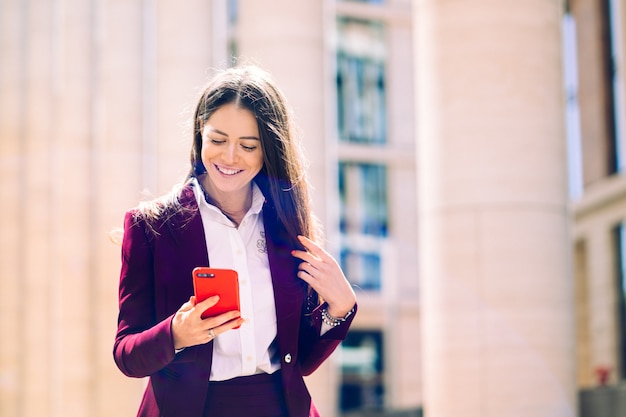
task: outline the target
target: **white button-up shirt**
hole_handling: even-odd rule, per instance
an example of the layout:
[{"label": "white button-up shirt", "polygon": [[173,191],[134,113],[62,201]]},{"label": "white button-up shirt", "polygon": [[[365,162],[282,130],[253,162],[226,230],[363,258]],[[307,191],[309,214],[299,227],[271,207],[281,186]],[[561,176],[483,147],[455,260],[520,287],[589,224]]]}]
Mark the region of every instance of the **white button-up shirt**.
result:
[{"label": "white button-up shirt", "polygon": [[272,373],[280,368],[280,360],[271,358],[275,353],[272,344],[277,334],[276,315],[273,288],[267,253],[263,220],[261,214],[265,198],[257,185],[253,183],[252,205],[238,227],[217,208],[207,203],[202,190],[197,181],[193,178],[192,183],[204,228],[210,267],[232,269],[238,271],[241,311],[241,316],[246,320],[239,329],[233,329],[219,335],[214,339],[213,358],[210,380],[226,380],[231,378],[265,372]]}]

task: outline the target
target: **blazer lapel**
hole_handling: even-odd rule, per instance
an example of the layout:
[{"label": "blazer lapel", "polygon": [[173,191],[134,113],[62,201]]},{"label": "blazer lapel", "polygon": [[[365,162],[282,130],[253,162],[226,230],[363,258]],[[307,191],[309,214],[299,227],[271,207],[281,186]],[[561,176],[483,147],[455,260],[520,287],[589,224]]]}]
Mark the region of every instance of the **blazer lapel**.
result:
[{"label": "blazer lapel", "polygon": [[165,222],[168,232],[177,246],[182,247],[187,250],[185,252],[190,261],[196,262],[200,266],[208,265],[208,255],[206,249],[206,243],[203,225],[193,190],[190,185],[187,185],[181,190],[180,201],[183,210],[173,215]]},{"label": "blazer lapel", "polygon": [[[191,271],[197,266],[209,266],[209,261],[204,229],[192,186],[188,184],[181,190],[180,203],[183,209],[168,219],[164,224],[165,230],[161,233],[169,235],[170,244],[174,246],[177,253],[182,253],[184,257],[181,272],[187,275],[188,279],[177,280],[176,293],[180,295],[180,305],[188,300],[189,296],[194,293]],[[189,348],[179,354],[182,359],[192,354],[194,359],[204,364],[204,369],[210,369],[212,356],[213,342]]]}]

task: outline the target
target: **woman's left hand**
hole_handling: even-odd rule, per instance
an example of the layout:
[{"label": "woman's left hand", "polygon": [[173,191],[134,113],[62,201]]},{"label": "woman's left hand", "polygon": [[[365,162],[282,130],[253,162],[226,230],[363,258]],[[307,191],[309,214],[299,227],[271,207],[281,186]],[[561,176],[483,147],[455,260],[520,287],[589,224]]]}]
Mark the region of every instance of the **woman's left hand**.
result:
[{"label": "woman's left hand", "polygon": [[351,286],[336,260],[321,247],[309,239],[303,236],[298,236],[300,242],[306,249],[306,251],[296,250],[292,251],[293,256],[303,261],[299,266],[298,276],[310,285],[328,304],[328,313],[334,317],[343,317],[352,309],[356,302],[356,296]]}]

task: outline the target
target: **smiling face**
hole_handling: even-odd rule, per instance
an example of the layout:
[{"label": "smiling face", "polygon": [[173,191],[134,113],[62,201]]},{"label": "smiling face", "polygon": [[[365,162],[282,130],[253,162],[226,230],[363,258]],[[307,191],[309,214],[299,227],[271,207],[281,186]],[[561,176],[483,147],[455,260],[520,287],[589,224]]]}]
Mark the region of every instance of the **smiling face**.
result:
[{"label": "smiling face", "polygon": [[202,127],[202,141],[201,160],[207,171],[207,175],[203,179],[203,184],[209,195],[219,203],[226,203],[230,205],[237,205],[245,203],[249,195],[252,180],[261,171],[263,164],[263,153],[256,118],[252,112],[231,103],[221,107],[214,112]]}]

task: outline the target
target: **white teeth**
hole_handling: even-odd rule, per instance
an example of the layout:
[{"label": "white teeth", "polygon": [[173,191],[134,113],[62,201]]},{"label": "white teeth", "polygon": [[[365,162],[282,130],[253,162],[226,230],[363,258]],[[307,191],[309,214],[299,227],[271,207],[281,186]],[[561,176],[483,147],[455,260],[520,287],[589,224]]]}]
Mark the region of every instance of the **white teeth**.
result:
[{"label": "white teeth", "polygon": [[223,168],[223,167],[216,166],[217,169],[222,173],[228,175],[233,175],[241,171],[240,170]]}]

